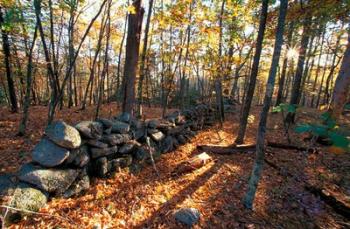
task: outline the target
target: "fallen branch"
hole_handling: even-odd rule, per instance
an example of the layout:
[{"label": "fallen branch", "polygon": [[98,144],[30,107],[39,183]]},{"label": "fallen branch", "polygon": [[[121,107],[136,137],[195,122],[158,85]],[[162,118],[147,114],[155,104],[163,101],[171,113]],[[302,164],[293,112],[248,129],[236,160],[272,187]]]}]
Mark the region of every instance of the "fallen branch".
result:
[{"label": "fallen branch", "polygon": [[294,176],[289,172],[285,170],[284,170],[274,163],[270,161],[265,158],[264,161],[271,167],[277,170],[279,174],[279,175],[284,176],[292,177],[293,178],[298,182],[303,182],[305,190],[313,194],[314,195],[318,196],[328,205],[333,208],[335,212],[343,216],[348,219],[350,219],[350,203],[348,203],[335,193],[324,188],[319,188],[314,186],[310,184],[306,181],[303,181]]},{"label": "fallen branch", "polygon": [[[230,154],[238,152],[240,152],[255,151],[256,147],[256,144],[248,144],[244,145],[232,145],[228,146],[208,145],[198,145],[197,148],[204,151],[220,154]],[[273,142],[267,142],[267,146],[270,147],[275,148],[286,149],[302,151],[309,151],[313,152],[313,149],[312,149],[305,147],[288,144],[279,143]]]},{"label": "fallen branch", "polygon": [[334,209],[334,211],[348,219],[350,219],[350,203],[348,203],[335,193],[326,189],[313,186],[309,184],[306,184],[304,188],[313,194],[320,197],[321,199],[322,200]]},{"label": "fallen branch", "polygon": [[69,218],[64,217],[56,215],[55,215],[44,213],[36,212],[24,209],[15,208],[10,206],[4,205],[0,205],[0,208],[5,208],[7,210],[11,210],[21,212],[37,215],[47,216],[50,217],[54,217],[62,220],[67,221],[72,224],[73,224],[77,225]]}]

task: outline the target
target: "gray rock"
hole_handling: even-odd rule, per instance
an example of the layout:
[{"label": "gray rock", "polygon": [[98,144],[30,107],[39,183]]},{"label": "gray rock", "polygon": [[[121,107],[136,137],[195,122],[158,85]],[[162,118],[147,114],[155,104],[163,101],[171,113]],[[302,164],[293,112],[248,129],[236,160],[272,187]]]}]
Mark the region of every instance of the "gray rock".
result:
[{"label": "gray rock", "polygon": [[114,147],[104,148],[90,148],[91,154],[91,158],[94,159],[101,157],[104,157],[118,152],[118,147],[116,146],[112,146]]},{"label": "gray rock", "polygon": [[[38,212],[41,208],[45,206],[48,200],[48,194],[32,187],[27,184],[23,183],[19,183],[10,199],[11,199],[10,203],[6,204],[14,208],[30,211],[34,212]],[[9,211],[7,215],[6,216],[5,223],[8,224],[16,222],[20,220],[24,215],[29,214],[23,211],[19,212],[20,211]]]},{"label": "gray rock", "polygon": [[135,129],[140,129],[144,127],[144,123],[138,119],[134,118],[133,117],[130,121],[130,125],[132,129],[137,130]]},{"label": "gray rock", "polygon": [[168,136],[161,142],[161,146],[160,149],[161,153],[165,153],[169,152],[173,150],[173,137],[169,136]]},{"label": "gray rock", "polygon": [[130,129],[130,125],[126,123],[118,121],[114,121],[112,128],[112,133],[117,133],[124,134],[128,133]]},{"label": "gray rock", "polygon": [[190,227],[191,227],[199,221],[200,217],[200,213],[197,209],[193,208],[183,208],[179,210],[174,214],[176,220]]},{"label": "gray rock", "polygon": [[126,112],[124,112],[122,113],[116,117],[114,118],[117,120],[122,122],[129,123],[131,119],[131,117],[130,113]]},{"label": "gray rock", "polygon": [[141,163],[149,158],[150,152],[148,148],[149,147],[143,146],[139,147],[135,147],[137,148],[133,151],[133,159],[135,159],[135,161],[140,162],[141,162]]},{"label": "gray rock", "polygon": [[93,147],[100,148],[107,148],[108,146],[108,144],[107,144],[95,139],[91,139],[87,141],[86,144]]},{"label": "gray rock", "polygon": [[61,164],[69,157],[70,153],[70,151],[55,144],[47,138],[43,137],[41,140],[34,148],[32,152],[32,160],[46,167],[53,167],[57,166]]},{"label": "gray rock", "polygon": [[27,183],[31,184],[43,191],[57,195],[64,193],[69,187],[77,177],[80,171],[81,170],[69,169],[61,169],[45,168],[28,163],[22,166],[18,174],[20,180]]},{"label": "gray rock", "polygon": [[110,171],[117,171],[119,169],[125,168],[131,165],[133,161],[132,156],[130,155],[126,155],[120,158],[117,158],[110,161],[109,160],[109,165]]},{"label": "gray rock", "polygon": [[68,198],[79,195],[80,194],[84,191],[88,189],[89,189],[90,185],[90,180],[89,176],[86,175],[81,178],[82,179],[78,179],[68,188],[69,189],[65,191],[63,195],[64,198]]},{"label": "gray rock", "polygon": [[165,135],[160,131],[150,134],[151,138],[155,141],[158,142],[162,141],[165,137]]},{"label": "gray rock", "polygon": [[15,179],[14,176],[12,176],[8,174],[3,174],[5,175],[0,175],[0,199],[3,196],[11,196],[15,190],[16,186],[14,179]]},{"label": "gray rock", "polygon": [[94,167],[96,175],[100,177],[104,177],[108,172],[108,161],[106,157],[102,157],[98,159],[95,162],[95,169]]},{"label": "gray rock", "polygon": [[145,127],[143,128],[137,129],[133,131],[133,135],[135,140],[139,140],[145,137]]},{"label": "gray rock", "polygon": [[69,157],[66,159],[65,164],[77,166],[81,168],[85,166],[89,163],[90,159],[88,148],[88,146],[86,145],[84,145],[79,148],[74,150],[71,150]]},{"label": "gray rock", "polygon": [[130,142],[126,143],[119,148],[118,152],[121,154],[126,154],[131,153],[135,146],[135,143],[133,142]]},{"label": "gray rock", "polygon": [[100,122],[103,126],[103,127],[107,129],[112,127],[113,123],[114,122],[108,119],[102,118],[100,118],[96,121]]},{"label": "gray rock", "polygon": [[150,120],[149,120],[147,124],[148,128],[154,129],[159,127],[160,123],[160,121],[156,119],[152,119]]},{"label": "gray rock", "polygon": [[185,116],[181,115],[178,115],[175,119],[175,124],[178,125],[184,125],[186,122],[186,120]]},{"label": "gray rock", "polygon": [[64,148],[73,149],[78,148],[81,144],[81,138],[79,132],[73,127],[69,125],[62,121],[57,121],[55,122],[54,122],[46,128],[45,133],[46,136],[52,141],[58,145],[64,147]]},{"label": "gray rock", "polygon": [[117,145],[125,143],[131,140],[131,136],[128,134],[112,134],[110,135],[103,135],[101,141],[110,145]]},{"label": "gray rock", "polygon": [[82,135],[84,137],[90,139],[100,139],[102,135],[103,131],[103,127],[101,123],[100,122],[86,121],[80,121],[75,127]]}]

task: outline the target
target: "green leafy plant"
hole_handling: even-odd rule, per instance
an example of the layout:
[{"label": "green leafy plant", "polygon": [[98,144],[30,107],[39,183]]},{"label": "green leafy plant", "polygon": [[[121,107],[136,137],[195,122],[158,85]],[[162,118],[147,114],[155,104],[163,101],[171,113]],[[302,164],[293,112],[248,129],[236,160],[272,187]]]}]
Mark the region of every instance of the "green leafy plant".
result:
[{"label": "green leafy plant", "polygon": [[333,147],[341,148],[345,151],[349,151],[350,149],[350,141],[347,136],[345,136],[339,132],[339,126],[337,126],[336,121],[332,118],[328,112],[326,112],[321,115],[322,124],[301,124],[296,127],[295,130],[298,133],[309,133],[313,135],[315,138],[320,137],[328,139],[331,141]]}]

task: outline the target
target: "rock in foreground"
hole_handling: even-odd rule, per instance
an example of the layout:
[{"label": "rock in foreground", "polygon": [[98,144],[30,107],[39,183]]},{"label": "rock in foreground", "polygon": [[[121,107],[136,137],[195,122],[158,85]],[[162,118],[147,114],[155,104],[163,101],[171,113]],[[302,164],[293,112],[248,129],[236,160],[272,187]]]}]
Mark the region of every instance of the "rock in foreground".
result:
[{"label": "rock in foreground", "polygon": [[69,125],[62,121],[58,121],[54,122],[46,128],[45,133],[46,136],[52,141],[58,145],[65,148],[72,149],[78,148],[81,144],[81,138],[79,132],[73,127]]},{"label": "rock in foreground", "polygon": [[200,220],[200,213],[197,209],[193,208],[183,208],[179,210],[174,215],[176,220],[186,225],[191,227]]}]

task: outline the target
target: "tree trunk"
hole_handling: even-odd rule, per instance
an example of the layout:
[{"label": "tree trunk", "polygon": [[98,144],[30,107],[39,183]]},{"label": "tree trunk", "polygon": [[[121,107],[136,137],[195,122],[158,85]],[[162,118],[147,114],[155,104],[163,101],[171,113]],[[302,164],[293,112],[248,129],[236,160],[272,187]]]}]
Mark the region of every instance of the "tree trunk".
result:
[{"label": "tree trunk", "polygon": [[259,28],[254,59],[251,73],[249,85],[248,89],[243,106],[242,111],[240,118],[240,123],[239,128],[238,135],[235,141],[238,144],[242,144],[244,139],[247,124],[247,120],[248,118],[251,105],[254,94],[255,86],[258,73],[258,71],[263,42],[266,24],[268,8],[268,0],[263,0],[262,3],[261,13],[260,17]]},{"label": "tree trunk", "polygon": [[[278,106],[282,101],[283,103],[283,94],[284,84],[286,79],[288,60],[288,54],[287,56],[288,50],[285,54],[283,61],[281,75],[280,79],[279,79],[277,96],[275,104],[275,106]],[[287,47],[288,49],[291,48],[292,41],[294,29],[294,21],[292,21],[289,26],[287,38]]]},{"label": "tree trunk", "polygon": [[153,0],[149,0],[148,12],[144,35],[143,48],[141,56],[140,71],[140,76],[138,84],[138,99],[137,116],[141,118],[142,112],[143,92],[143,82],[145,77],[146,71],[146,60],[148,41],[148,35],[152,13],[153,4]]},{"label": "tree trunk", "polygon": [[2,41],[5,63],[6,75],[8,86],[8,91],[11,104],[11,111],[14,112],[18,112],[17,99],[14,83],[12,76],[10,58],[10,46],[7,32],[6,31],[3,27],[4,21],[2,9],[2,7],[0,7],[0,24],[2,36]]},{"label": "tree trunk", "polygon": [[[301,85],[303,73],[306,54],[307,47],[309,42],[310,24],[311,20],[309,15],[306,15],[306,18],[304,19],[303,26],[303,31],[301,39],[301,43],[300,47],[298,60],[297,67],[292,88],[292,90],[290,102],[291,105],[298,105],[300,100],[301,90]],[[286,117],[286,122],[290,123],[294,123],[295,115],[294,111],[293,113],[288,113]]]},{"label": "tree trunk", "polygon": [[135,10],[135,14],[129,14],[128,23],[128,30],[126,46],[126,56],[124,68],[124,88],[123,92],[124,94],[122,108],[123,112],[131,113],[129,114],[133,115],[135,99],[135,84],[138,67],[139,49],[141,32],[143,13],[145,12],[141,6],[141,0],[133,0],[133,6]]},{"label": "tree trunk", "polygon": [[339,118],[339,117],[343,110],[344,106],[348,101],[348,97],[350,89],[350,29],[348,32],[348,43],[346,49],[338,75],[334,87],[332,99],[328,110],[330,113],[331,117],[335,119]]},{"label": "tree trunk", "polygon": [[268,114],[272,99],[274,89],[276,73],[279,61],[281,49],[283,42],[283,34],[285,19],[287,11],[288,5],[288,0],[281,0],[280,9],[277,28],[276,35],[274,51],[271,66],[267,83],[264,101],[263,109],[260,115],[260,119],[258,129],[257,138],[256,153],[256,157],[252,172],[249,180],[248,189],[244,199],[243,203],[245,207],[251,209],[253,204],[257,187],[260,179],[263,166],[265,151],[265,139],[266,125]]},{"label": "tree trunk", "polygon": [[18,135],[21,136],[25,135],[27,121],[29,116],[29,110],[31,98],[30,99],[32,87],[32,71],[33,65],[32,61],[33,53],[37,36],[37,27],[36,25],[35,29],[31,46],[28,55],[27,71],[26,88],[26,92],[24,100],[23,112],[23,116],[20,124],[19,127]]}]

